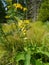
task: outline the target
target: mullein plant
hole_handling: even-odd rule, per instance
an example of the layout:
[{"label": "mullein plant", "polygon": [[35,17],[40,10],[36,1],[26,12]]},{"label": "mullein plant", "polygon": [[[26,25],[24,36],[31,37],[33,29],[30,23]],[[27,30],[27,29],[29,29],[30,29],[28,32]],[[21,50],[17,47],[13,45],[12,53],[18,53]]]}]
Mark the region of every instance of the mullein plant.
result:
[{"label": "mullein plant", "polygon": [[[25,13],[27,12],[27,8],[22,6],[20,3],[16,3],[12,4],[12,0],[6,0],[7,4],[7,15],[4,17],[7,19],[7,23],[11,23],[9,22],[14,23],[15,23],[18,35],[23,38],[23,36],[27,35],[26,34],[26,31],[31,27],[29,26],[30,20],[25,19],[25,15],[27,15]],[[20,33],[21,33],[21,34],[20,35]]]},{"label": "mullein plant", "polygon": [[[24,7],[20,3],[14,3],[14,4],[12,4],[12,0],[6,0],[7,3],[7,12],[6,13],[8,14],[5,17],[7,19],[7,23],[6,23],[3,26],[1,26],[1,31],[3,35],[1,39],[4,41],[2,43],[4,43],[4,45],[7,52],[10,53],[11,57],[10,60],[8,61],[9,63],[6,64],[10,64],[10,63],[14,65],[15,64],[16,65],[20,64],[18,63],[20,60],[24,60],[24,65],[30,65],[30,59],[31,59],[31,51],[30,51],[30,48],[27,46],[28,45],[28,41],[27,41],[27,35],[26,35],[27,30],[30,28],[29,23],[31,22],[29,20],[24,20],[25,16],[24,14],[25,14],[25,12],[27,11],[27,8],[26,7]],[[15,48],[15,44],[16,44],[16,47],[18,47],[19,48],[19,46],[21,47],[21,45],[23,45],[23,48],[22,48],[24,51],[22,51],[22,54],[21,51],[16,51],[17,48]],[[17,52],[20,52],[18,53],[18,56],[17,56]],[[19,58],[19,54],[20,54],[20,58]],[[20,40],[22,40],[21,42]],[[17,43],[19,43],[17,44]],[[23,43],[21,44],[21,43]],[[24,44],[23,44],[24,43]],[[20,45],[19,45],[20,44]],[[19,49],[20,50],[20,49]],[[22,56],[23,56],[23,57]],[[18,57],[18,58],[17,57]],[[18,60],[18,61],[17,61]]]}]

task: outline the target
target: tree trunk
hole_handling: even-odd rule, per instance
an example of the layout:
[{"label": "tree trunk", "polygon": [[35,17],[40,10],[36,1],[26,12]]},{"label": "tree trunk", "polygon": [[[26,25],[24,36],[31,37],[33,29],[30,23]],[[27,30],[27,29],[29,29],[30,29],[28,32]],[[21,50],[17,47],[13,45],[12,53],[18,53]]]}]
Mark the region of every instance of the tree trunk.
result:
[{"label": "tree trunk", "polygon": [[27,13],[28,17],[26,18],[30,18],[34,21],[37,19],[38,11],[39,8],[42,0],[29,0],[27,3],[28,7],[27,5],[28,9],[28,12]]}]

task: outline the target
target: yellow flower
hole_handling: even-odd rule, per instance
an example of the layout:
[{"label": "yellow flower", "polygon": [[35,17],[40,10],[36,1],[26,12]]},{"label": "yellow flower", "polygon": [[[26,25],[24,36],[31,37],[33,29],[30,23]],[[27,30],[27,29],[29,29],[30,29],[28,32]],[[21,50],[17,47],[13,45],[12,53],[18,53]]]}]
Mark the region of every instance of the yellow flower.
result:
[{"label": "yellow flower", "polygon": [[28,20],[24,20],[25,23],[29,24],[30,21]]},{"label": "yellow flower", "polygon": [[12,5],[16,7],[17,4],[15,3]]},{"label": "yellow flower", "polygon": [[24,26],[21,30],[23,31],[25,28]]},{"label": "yellow flower", "polygon": [[17,6],[15,7],[22,9],[22,5],[18,3],[17,2]]},{"label": "yellow flower", "polygon": [[24,30],[22,31],[24,35],[26,34],[26,30]]},{"label": "yellow flower", "polygon": [[27,11],[27,8],[23,8],[23,11]]},{"label": "yellow flower", "polygon": [[26,30],[23,30],[23,33],[26,33]]},{"label": "yellow flower", "polygon": [[13,5],[15,8],[18,8],[22,9],[23,8],[21,4],[19,3],[16,4],[15,2]]},{"label": "yellow flower", "polygon": [[18,23],[18,25],[21,29],[23,26],[23,21],[21,19]]},{"label": "yellow flower", "polygon": [[10,18],[10,16],[5,16],[5,18]]}]

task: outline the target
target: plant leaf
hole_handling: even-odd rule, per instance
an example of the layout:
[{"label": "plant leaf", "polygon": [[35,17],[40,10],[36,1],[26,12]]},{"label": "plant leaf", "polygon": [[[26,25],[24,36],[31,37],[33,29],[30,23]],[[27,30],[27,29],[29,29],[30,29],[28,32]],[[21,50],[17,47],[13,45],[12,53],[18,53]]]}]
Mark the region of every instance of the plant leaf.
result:
[{"label": "plant leaf", "polygon": [[18,61],[23,60],[25,59],[24,54],[23,52],[19,53],[21,52],[17,53],[15,58],[17,62]]}]

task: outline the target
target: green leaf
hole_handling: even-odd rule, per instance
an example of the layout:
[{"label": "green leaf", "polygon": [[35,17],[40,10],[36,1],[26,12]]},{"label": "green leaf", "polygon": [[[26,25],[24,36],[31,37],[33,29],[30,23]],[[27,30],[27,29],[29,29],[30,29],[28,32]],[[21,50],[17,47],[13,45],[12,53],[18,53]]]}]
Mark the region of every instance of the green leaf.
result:
[{"label": "green leaf", "polygon": [[15,58],[17,62],[18,61],[23,60],[25,59],[24,54],[24,52],[19,53],[21,52],[17,53]]},{"label": "green leaf", "polygon": [[49,57],[49,52],[45,51],[40,51],[37,53],[41,53]]},{"label": "green leaf", "polygon": [[36,61],[33,57],[31,60],[31,64],[36,65]]},{"label": "green leaf", "polygon": [[45,65],[41,62],[43,61],[36,60],[36,65]]},{"label": "green leaf", "polygon": [[49,65],[49,63],[45,63],[44,65]]}]

